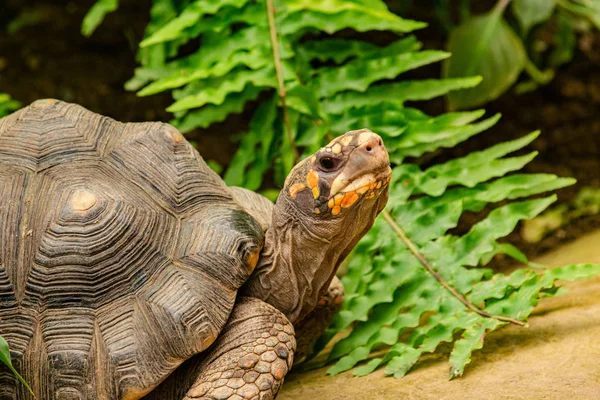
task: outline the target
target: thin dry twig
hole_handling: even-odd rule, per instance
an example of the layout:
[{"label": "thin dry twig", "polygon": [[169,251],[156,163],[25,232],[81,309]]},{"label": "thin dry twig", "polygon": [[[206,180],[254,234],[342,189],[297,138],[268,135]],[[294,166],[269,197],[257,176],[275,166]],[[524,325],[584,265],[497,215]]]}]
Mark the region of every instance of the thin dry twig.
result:
[{"label": "thin dry twig", "polygon": [[482,316],[487,318],[491,318],[521,326],[525,326],[525,322],[508,317],[491,314],[480,309],[472,303],[463,295],[447,283],[420,252],[400,227],[394,220],[387,210],[383,210],[382,214],[387,223],[390,225],[400,239],[427,270],[440,284],[469,309]]},{"label": "thin dry twig", "polygon": [[286,132],[294,154],[294,157],[296,164],[299,160],[299,154],[296,147],[293,133],[288,114],[286,103],[286,92],[285,90],[283,73],[279,49],[279,45],[277,31],[275,23],[275,10],[273,4],[273,0],[267,0],[267,12],[269,24],[271,42],[273,50],[273,55],[279,90],[279,97],[280,95],[282,105],[284,122],[286,128]]}]

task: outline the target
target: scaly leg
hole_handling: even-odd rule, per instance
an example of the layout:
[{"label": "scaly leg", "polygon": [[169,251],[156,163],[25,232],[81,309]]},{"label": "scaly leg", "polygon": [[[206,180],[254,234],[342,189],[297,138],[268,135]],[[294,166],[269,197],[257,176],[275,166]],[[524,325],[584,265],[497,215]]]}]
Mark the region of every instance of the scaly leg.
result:
[{"label": "scaly leg", "polygon": [[204,353],[181,366],[177,372],[146,398],[166,400],[201,400],[272,400],[276,395],[288,371],[292,365],[296,345],[293,326],[282,313],[263,301],[251,298],[242,298],[236,305],[225,327],[213,345]]},{"label": "scaly leg", "polygon": [[312,354],[317,339],[322,335],[330,324],[335,314],[342,308],[344,297],[344,290],[342,282],[336,277],[334,277],[328,289],[319,301],[314,310],[295,326],[297,347],[294,357],[297,362],[301,362],[307,355]]}]

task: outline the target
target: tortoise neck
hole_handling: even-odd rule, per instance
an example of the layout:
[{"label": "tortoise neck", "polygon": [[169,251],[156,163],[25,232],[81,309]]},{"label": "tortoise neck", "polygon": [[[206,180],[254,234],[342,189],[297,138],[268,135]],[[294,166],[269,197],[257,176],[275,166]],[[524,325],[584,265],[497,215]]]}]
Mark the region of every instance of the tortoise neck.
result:
[{"label": "tortoise neck", "polygon": [[295,210],[290,210],[291,205],[280,199],[274,209],[271,226],[266,232],[265,245],[256,269],[244,288],[244,294],[261,299],[283,312],[293,324],[298,322],[314,309],[319,299],[327,288],[345,254],[345,249],[335,245],[334,240],[316,229],[314,222],[301,215]]}]

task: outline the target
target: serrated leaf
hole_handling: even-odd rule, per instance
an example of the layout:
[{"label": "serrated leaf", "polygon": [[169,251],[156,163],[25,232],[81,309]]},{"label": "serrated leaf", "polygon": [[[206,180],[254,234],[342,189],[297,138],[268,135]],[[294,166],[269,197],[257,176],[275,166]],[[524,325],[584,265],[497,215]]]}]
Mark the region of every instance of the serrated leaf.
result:
[{"label": "serrated leaf", "polygon": [[30,386],[28,384],[16,370],[12,364],[10,354],[9,346],[5,339],[0,335],[0,361],[7,366],[14,375],[28,390],[35,399],[36,397]]},{"label": "serrated leaf", "polygon": [[451,353],[449,361],[451,366],[450,371],[450,379],[453,379],[462,376],[465,367],[471,360],[471,356],[472,352],[482,348],[486,332],[489,330],[493,330],[501,324],[499,321],[491,319],[480,318],[477,324],[472,328],[464,331],[460,340],[457,340]]},{"label": "serrated leaf", "polygon": [[171,112],[184,111],[193,108],[201,107],[207,104],[211,104],[220,105],[230,93],[241,93],[247,86],[251,84],[256,87],[266,87],[277,88],[277,83],[274,69],[270,67],[257,70],[241,70],[225,79],[217,86],[207,88],[196,94],[191,94],[179,99],[166,110]]},{"label": "serrated leaf", "polygon": [[346,92],[340,93],[324,101],[324,107],[327,112],[333,114],[340,114],[350,108],[365,106],[370,104],[385,103],[391,103],[402,106],[405,101],[418,101],[427,100],[447,94],[451,91],[474,87],[481,82],[481,77],[469,77],[465,78],[436,79],[417,81],[404,81],[396,83],[371,86],[364,93],[356,92]]},{"label": "serrated leaf", "polygon": [[498,97],[516,82],[526,63],[526,53],[522,43],[518,37],[502,18],[501,9],[497,8],[490,13],[475,17],[452,31],[447,46],[448,51],[452,53],[452,57],[443,63],[443,76],[447,78],[479,75],[483,77],[482,83],[476,87],[459,92],[451,92],[448,96],[451,109],[476,107]]},{"label": "serrated leaf", "polygon": [[361,32],[373,30],[388,30],[394,32],[405,33],[426,27],[425,23],[404,19],[388,11],[387,8],[373,7],[355,2],[339,0],[293,0],[285,2],[286,10],[286,15],[278,25],[282,35],[292,34],[306,28],[316,28],[331,34],[345,28],[352,28]]},{"label": "serrated leaf", "polygon": [[[138,93],[139,97],[155,94],[165,90],[177,88],[194,81],[211,77],[221,77],[229,73],[235,68],[243,65],[253,70],[269,66],[272,61],[272,55],[270,46],[266,46],[262,43],[269,43],[268,32],[252,27],[237,32],[224,40],[218,35],[205,42],[202,48],[187,61],[191,66],[187,67],[175,65],[169,68],[172,72],[168,76],[158,79]],[[286,57],[290,56],[289,51]]]},{"label": "serrated leaf", "polygon": [[351,61],[343,66],[339,67],[324,68],[316,78],[309,83],[314,87],[321,97],[327,97],[346,90],[355,90],[363,93],[372,83],[382,79],[389,79],[394,78],[403,72],[447,58],[449,54],[445,52],[431,50],[385,57],[376,59]]},{"label": "serrated leaf", "polygon": [[171,124],[178,128],[182,133],[186,133],[198,127],[205,128],[214,123],[224,121],[229,115],[242,112],[246,104],[250,101],[255,100],[264,89],[255,87],[252,85],[247,85],[241,93],[235,93],[229,94],[221,104],[217,105],[207,105],[197,110],[193,110],[188,112],[183,116],[172,121]]},{"label": "serrated leaf", "polygon": [[91,36],[96,29],[102,22],[107,14],[113,12],[117,10],[119,5],[119,0],[97,0],[92,7],[86,14],[83,20],[81,29],[81,33],[87,37]]},{"label": "serrated leaf", "polygon": [[277,96],[271,96],[270,100],[261,104],[254,114],[250,124],[250,130],[248,134],[244,135],[239,148],[229,166],[224,177],[225,182],[230,186],[242,186],[252,190],[256,190],[261,186],[263,173],[269,166],[269,149],[274,138],[274,123],[276,118],[277,102]]},{"label": "serrated leaf", "polygon": [[198,24],[204,15],[217,13],[222,7],[229,6],[239,8],[246,4],[249,0],[223,0],[216,2],[208,0],[197,0],[187,6],[179,16],[171,21],[163,27],[141,42],[139,46],[144,47],[176,39],[180,37],[183,31],[187,28]]}]

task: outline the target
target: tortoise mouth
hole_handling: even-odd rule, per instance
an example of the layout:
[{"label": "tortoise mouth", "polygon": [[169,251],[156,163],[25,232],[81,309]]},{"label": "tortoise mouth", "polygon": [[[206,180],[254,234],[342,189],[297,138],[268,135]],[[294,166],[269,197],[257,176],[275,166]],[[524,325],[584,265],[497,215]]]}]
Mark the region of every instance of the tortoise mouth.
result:
[{"label": "tortoise mouth", "polygon": [[376,186],[381,183],[380,187],[388,185],[391,179],[392,170],[389,164],[366,172],[351,180],[345,185],[341,187],[336,191],[331,193],[329,199],[333,198],[337,195],[355,191],[361,194],[372,189],[372,186]]},{"label": "tortoise mouth", "polygon": [[387,187],[391,179],[391,167],[387,164],[385,167],[379,168],[369,172],[364,173],[352,180],[346,185],[341,187],[339,191],[331,195],[327,201],[327,208],[333,216],[337,216],[345,209],[352,207],[360,198],[368,199],[372,199],[379,196]]}]

